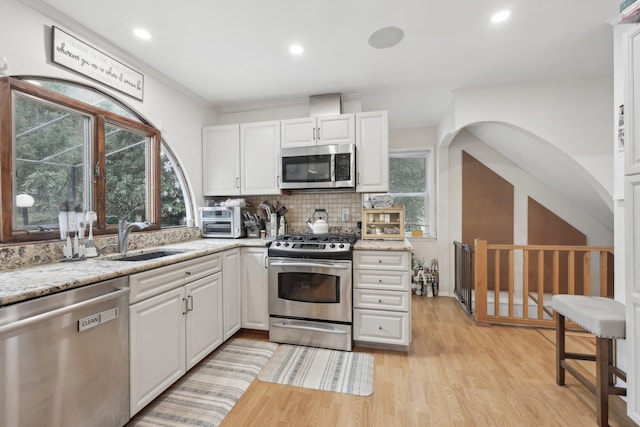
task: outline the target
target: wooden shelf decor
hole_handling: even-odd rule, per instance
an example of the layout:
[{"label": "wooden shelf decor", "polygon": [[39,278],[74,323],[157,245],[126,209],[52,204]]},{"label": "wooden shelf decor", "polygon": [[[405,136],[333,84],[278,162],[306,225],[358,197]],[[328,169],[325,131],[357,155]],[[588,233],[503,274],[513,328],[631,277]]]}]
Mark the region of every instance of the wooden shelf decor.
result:
[{"label": "wooden shelf decor", "polygon": [[392,208],[382,209],[373,208],[371,209],[363,209],[362,222],[362,239],[404,239],[404,206],[397,206]]}]

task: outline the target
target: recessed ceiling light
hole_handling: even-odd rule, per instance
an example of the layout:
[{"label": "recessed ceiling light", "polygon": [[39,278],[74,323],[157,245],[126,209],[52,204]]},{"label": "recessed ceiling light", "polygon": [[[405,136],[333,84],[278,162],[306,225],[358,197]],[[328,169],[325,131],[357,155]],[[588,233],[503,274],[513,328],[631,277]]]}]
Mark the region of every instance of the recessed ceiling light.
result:
[{"label": "recessed ceiling light", "polygon": [[503,10],[496,13],[492,16],[491,21],[494,23],[498,23],[506,21],[511,15],[511,11],[509,10]]},{"label": "recessed ceiling light", "polygon": [[148,40],[152,37],[150,33],[146,30],[141,28],[137,28],[133,30],[133,33],[139,38],[144,40]]},{"label": "recessed ceiling light", "polygon": [[369,36],[368,41],[369,45],[375,48],[380,49],[384,49],[392,47],[399,43],[403,39],[404,35],[403,31],[399,28],[391,26],[385,27],[375,31]]},{"label": "recessed ceiling light", "polygon": [[292,55],[301,55],[304,51],[304,49],[302,45],[298,44],[294,44],[289,47],[289,50]]}]

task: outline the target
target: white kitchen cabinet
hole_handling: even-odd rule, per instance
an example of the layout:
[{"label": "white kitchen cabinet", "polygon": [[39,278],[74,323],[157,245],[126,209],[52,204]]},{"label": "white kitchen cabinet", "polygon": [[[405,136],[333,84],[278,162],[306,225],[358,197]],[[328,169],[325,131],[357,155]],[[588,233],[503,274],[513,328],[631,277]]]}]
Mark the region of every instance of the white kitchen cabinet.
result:
[{"label": "white kitchen cabinet", "polygon": [[225,341],[241,328],[241,315],[242,311],[241,288],[241,257],[240,248],[228,250],[223,253],[223,289],[222,293],[223,297],[223,337]]},{"label": "white kitchen cabinet", "polygon": [[263,195],[280,194],[278,169],[280,136],[280,121],[270,121],[267,122],[240,124],[240,194],[247,195]]},{"label": "white kitchen cabinet", "polygon": [[377,112],[370,112],[356,113],[355,117],[356,125],[356,142],[357,176],[356,191],[366,193],[385,192],[389,192],[389,165],[388,142],[388,120],[386,111],[379,111]]},{"label": "white kitchen cabinet", "polygon": [[281,121],[281,148],[305,147],[315,145],[346,144],[355,144],[355,114],[342,114],[333,116],[322,116],[285,120]]},{"label": "white kitchen cabinet", "polygon": [[625,83],[625,96],[624,113],[625,121],[624,125],[625,139],[625,173],[627,175],[640,173],[640,27],[636,26],[626,37],[627,45],[627,77]]},{"label": "white kitchen cabinet", "polygon": [[257,195],[280,194],[278,183],[278,164],[280,137],[280,121],[275,121],[266,122],[250,123],[207,127],[203,129],[203,195],[208,196]]},{"label": "white kitchen cabinet", "polygon": [[130,305],[129,309],[130,327],[130,411],[131,417],[149,403],[193,366],[223,342],[222,319],[222,288],[221,255],[215,254],[188,261],[135,274],[130,276]]},{"label": "white kitchen cabinet", "polygon": [[627,372],[627,413],[635,421],[640,423],[640,368],[638,364],[640,360],[640,174],[635,174],[626,177],[625,206],[625,242],[626,320]]},{"label": "white kitchen cabinet", "polygon": [[248,247],[242,249],[242,327],[250,329],[269,330],[268,295],[267,248]]},{"label": "white kitchen cabinet", "polygon": [[410,253],[405,251],[381,251],[355,250],[353,262],[354,294],[354,340],[357,344],[365,346],[399,348],[407,351],[411,340],[411,308],[410,275],[409,271]]},{"label": "white kitchen cabinet", "polygon": [[640,425],[640,116],[640,26],[636,25],[630,32],[626,33],[624,38],[626,45],[625,53],[626,67],[624,86],[625,90],[624,113],[625,121],[624,125],[625,139],[624,155],[625,159],[625,197],[624,201],[625,277],[626,332],[627,390],[627,415]]},{"label": "white kitchen cabinet", "polygon": [[225,195],[240,195],[240,130],[239,125],[224,125],[220,126],[205,127],[203,130],[202,153],[203,194],[206,196]]}]

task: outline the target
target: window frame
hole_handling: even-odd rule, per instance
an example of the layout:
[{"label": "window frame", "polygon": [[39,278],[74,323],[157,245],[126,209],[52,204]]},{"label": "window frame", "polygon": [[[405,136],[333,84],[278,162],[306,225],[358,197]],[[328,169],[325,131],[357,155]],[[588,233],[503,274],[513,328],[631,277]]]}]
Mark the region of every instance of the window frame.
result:
[{"label": "window frame", "polygon": [[58,228],[43,232],[31,233],[24,229],[13,229],[14,201],[16,196],[13,192],[13,167],[14,163],[13,152],[13,91],[67,108],[71,109],[92,117],[93,126],[89,152],[94,153],[91,159],[92,183],[92,209],[97,213],[98,219],[94,227],[94,235],[117,233],[117,226],[106,224],[105,199],[105,139],[104,135],[105,123],[110,123],[145,135],[150,139],[147,160],[149,164],[147,182],[147,206],[150,229],[160,229],[161,224],[160,211],[160,156],[161,136],[159,130],[151,126],[99,108],[13,77],[0,78],[0,200],[2,207],[0,214],[0,242],[5,243],[51,240],[60,238]]},{"label": "window frame", "polygon": [[[389,187],[389,193],[392,197],[399,196],[412,196],[424,194],[425,204],[425,225],[426,231],[422,238],[437,238],[436,217],[436,208],[435,179],[436,175],[434,154],[435,150],[431,147],[416,149],[393,149],[389,150],[389,160],[393,157],[398,158],[425,157],[425,174],[426,184],[424,193],[393,193]],[[412,237],[417,238],[414,236],[407,236]]]}]

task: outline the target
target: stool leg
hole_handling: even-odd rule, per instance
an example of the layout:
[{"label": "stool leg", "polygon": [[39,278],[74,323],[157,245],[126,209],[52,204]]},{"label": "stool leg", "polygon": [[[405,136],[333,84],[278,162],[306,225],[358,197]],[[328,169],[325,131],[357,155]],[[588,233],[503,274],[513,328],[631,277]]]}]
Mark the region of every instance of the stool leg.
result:
[{"label": "stool leg", "polygon": [[610,339],[596,337],[596,393],[597,415],[598,426],[603,427],[608,426],[608,402],[609,380],[609,361]]},{"label": "stool leg", "polygon": [[557,385],[564,386],[565,384],[565,370],[561,363],[565,360],[565,316],[557,312],[556,313],[556,381]]}]

